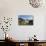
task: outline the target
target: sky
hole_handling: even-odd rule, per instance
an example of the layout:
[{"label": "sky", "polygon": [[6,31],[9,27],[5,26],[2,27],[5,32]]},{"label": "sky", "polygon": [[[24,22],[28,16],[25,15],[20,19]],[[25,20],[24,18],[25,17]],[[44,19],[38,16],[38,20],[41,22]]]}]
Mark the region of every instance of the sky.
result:
[{"label": "sky", "polygon": [[32,20],[33,18],[33,16],[31,15],[19,15],[18,18],[21,18],[27,20],[25,19]]}]

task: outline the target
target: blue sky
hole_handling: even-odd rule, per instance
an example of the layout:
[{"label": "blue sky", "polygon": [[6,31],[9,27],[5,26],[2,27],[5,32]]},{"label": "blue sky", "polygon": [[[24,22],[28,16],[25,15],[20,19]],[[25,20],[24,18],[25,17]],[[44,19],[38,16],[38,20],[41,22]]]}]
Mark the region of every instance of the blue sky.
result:
[{"label": "blue sky", "polygon": [[31,15],[19,15],[18,18],[22,18],[26,20],[26,19],[31,20],[33,19],[33,16]]}]

